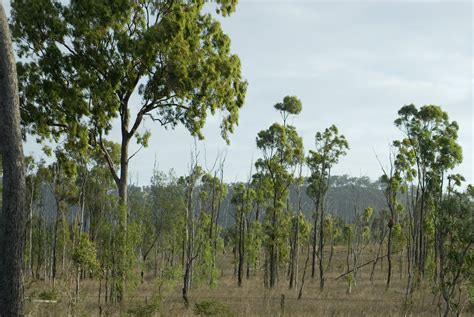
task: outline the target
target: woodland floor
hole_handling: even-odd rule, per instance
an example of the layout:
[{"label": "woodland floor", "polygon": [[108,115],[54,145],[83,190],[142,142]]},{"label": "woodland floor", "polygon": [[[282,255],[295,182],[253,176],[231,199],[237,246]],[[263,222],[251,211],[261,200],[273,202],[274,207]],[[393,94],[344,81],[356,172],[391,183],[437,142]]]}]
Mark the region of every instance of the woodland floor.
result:
[{"label": "woodland floor", "polygon": [[[279,284],[276,289],[268,290],[263,287],[262,276],[251,275],[249,280],[244,279],[242,287],[238,288],[229,254],[220,260],[221,273],[216,288],[209,288],[207,284],[191,289],[189,309],[185,308],[181,297],[180,280],[173,285],[168,283],[160,284],[159,280],[150,275],[146,277],[144,282],[128,293],[127,302],[121,306],[106,306],[102,298],[102,316],[195,316],[194,303],[212,300],[228,306],[228,311],[219,315],[246,316],[433,316],[440,314],[437,308],[438,300],[433,294],[429,286],[422,287],[415,291],[411,304],[405,305],[406,276],[404,271],[400,275],[399,255],[395,255],[391,287],[386,290],[386,277],[387,263],[386,258],[378,263],[375,270],[373,283],[369,281],[372,265],[367,265],[358,272],[357,284],[353,286],[351,294],[347,294],[347,280],[344,278],[334,279],[345,271],[345,248],[341,246],[336,248],[331,271],[327,271],[324,291],[319,291],[319,277],[312,279],[309,265],[302,299],[298,300],[297,297],[306,255],[300,257],[298,289],[289,290],[287,281],[281,271]],[[71,306],[67,295],[60,295],[56,303],[39,302],[34,299],[40,291],[50,288],[47,283],[41,282],[28,283],[25,291],[27,299],[26,312],[28,316],[100,316],[98,301],[98,281],[84,280],[81,285],[81,300],[75,307]],[[368,249],[359,263],[365,263],[375,257],[375,248]],[[285,307],[282,311],[281,302],[282,293],[285,295]],[[58,289],[68,289],[66,285],[58,283]],[[463,315],[474,315],[467,307]],[[159,288],[161,292],[161,300],[156,300]],[[74,286],[70,284],[70,289],[74,290]],[[69,294],[66,290],[63,294]],[[159,305],[153,306],[153,302]]]}]

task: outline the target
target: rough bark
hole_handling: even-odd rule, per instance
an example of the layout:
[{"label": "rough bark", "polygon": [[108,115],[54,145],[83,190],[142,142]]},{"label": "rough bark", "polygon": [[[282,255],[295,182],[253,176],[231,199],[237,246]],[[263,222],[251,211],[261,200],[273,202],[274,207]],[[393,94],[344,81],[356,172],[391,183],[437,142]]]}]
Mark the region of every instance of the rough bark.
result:
[{"label": "rough bark", "polygon": [[5,316],[22,316],[22,300],[23,296],[21,284],[25,227],[25,178],[23,164],[23,154],[21,133],[17,75],[15,62],[8,22],[2,4],[0,4],[0,146],[3,168],[3,200],[0,221],[0,312]]}]

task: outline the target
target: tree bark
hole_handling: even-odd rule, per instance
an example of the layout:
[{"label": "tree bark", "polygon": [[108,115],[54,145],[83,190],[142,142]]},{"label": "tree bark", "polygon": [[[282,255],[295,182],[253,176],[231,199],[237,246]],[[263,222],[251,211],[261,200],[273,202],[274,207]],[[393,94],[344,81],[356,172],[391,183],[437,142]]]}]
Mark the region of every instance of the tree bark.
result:
[{"label": "tree bark", "polygon": [[3,170],[3,200],[0,218],[0,312],[5,316],[22,316],[22,304],[23,294],[21,284],[25,227],[25,177],[23,165],[23,153],[20,123],[20,115],[16,67],[8,22],[2,4],[0,4],[0,146]]},{"label": "tree bark", "polygon": [[312,249],[312,257],[311,278],[314,278],[316,270],[316,266],[317,248],[317,238],[318,234],[317,230],[318,224],[320,200],[318,195],[318,197],[314,202],[315,209],[314,218],[313,230]]},{"label": "tree bark", "polygon": [[323,258],[324,238],[324,208],[325,207],[321,206],[320,217],[320,222],[319,243],[319,261],[320,281],[320,289],[323,290],[324,286],[324,275]]},{"label": "tree bark", "polygon": [[128,167],[129,163],[128,148],[130,140],[130,136],[128,131],[129,119],[128,107],[127,106],[128,100],[122,101],[123,105],[124,104],[121,117],[122,128],[121,126],[122,134],[120,161],[120,177],[117,181],[119,197],[119,213],[118,250],[117,271],[115,284],[116,290],[116,301],[121,303],[124,299],[128,257],[127,252],[127,244],[128,192]]}]

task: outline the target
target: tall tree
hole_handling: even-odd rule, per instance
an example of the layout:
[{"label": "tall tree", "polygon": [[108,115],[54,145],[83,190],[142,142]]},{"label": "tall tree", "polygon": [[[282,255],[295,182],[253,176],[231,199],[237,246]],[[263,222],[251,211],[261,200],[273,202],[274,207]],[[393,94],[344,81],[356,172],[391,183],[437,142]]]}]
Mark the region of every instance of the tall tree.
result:
[{"label": "tall tree", "polygon": [[[122,300],[125,274],[127,223],[127,190],[129,161],[135,154],[129,154],[130,143],[135,136],[140,147],[148,145],[149,131],[138,131],[146,117],[170,129],[181,123],[195,136],[203,137],[201,130],[205,123],[208,112],[213,114],[220,109],[224,115],[221,127],[222,135],[226,142],[238,120],[238,112],[244,101],[246,84],[241,77],[239,57],[230,53],[230,40],[212,14],[203,12],[204,1],[139,1],[129,0],[71,1],[66,4],[57,0],[12,0],[12,17],[13,33],[20,57],[27,57],[19,68],[20,87],[24,122],[30,132],[36,134],[40,139],[65,137],[66,146],[80,150],[90,146],[98,148],[102,151],[117,186],[120,199],[119,259],[124,262],[118,267],[117,300]],[[121,134],[120,167],[115,165],[105,145],[105,137],[110,131],[117,116]],[[217,12],[225,17],[235,10],[236,1],[217,0]]]},{"label": "tall tree", "polygon": [[[387,288],[389,287],[392,273],[392,241],[393,229],[398,220],[398,215],[403,209],[403,205],[399,201],[397,197],[399,193],[404,193],[406,190],[406,185],[402,184],[402,179],[398,170],[395,169],[394,158],[395,154],[390,151],[390,166],[388,170],[382,167],[383,174],[380,179],[382,184],[384,185],[383,190],[389,212],[390,213],[388,223],[387,222],[388,230],[387,253],[388,268],[387,275]],[[374,268],[377,261],[374,261]],[[384,235],[382,235],[382,242],[384,238]]]},{"label": "tall tree", "polygon": [[23,163],[23,150],[20,123],[20,116],[17,75],[13,48],[7,19],[2,4],[0,4],[0,146],[3,177],[2,207],[0,217],[0,313],[5,316],[22,316],[22,292],[21,281],[22,277],[23,255],[25,224],[25,177]]},{"label": "tall tree", "polygon": [[319,250],[320,288],[323,289],[324,285],[323,251],[324,245],[324,204],[327,192],[330,186],[331,172],[331,168],[338,163],[340,157],[344,156],[349,148],[348,143],[344,135],[340,135],[337,126],[333,125],[322,132],[317,132],[315,136],[315,150],[310,150],[309,155],[306,161],[311,173],[309,180],[309,184],[307,188],[307,194],[311,197],[315,204],[315,211],[314,220],[312,270],[312,276],[314,278],[315,268],[317,225],[317,217],[319,214]]},{"label": "tall tree", "polygon": [[459,192],[453,189],[455,185],[459,186],[464,178],[459,175],[451,175],[448,190],[448,195],[441,201],[438,215],[436,225],[438,235],[437,238],[439,245],[439,285],[435,286],[434,291],[441,295],[444,301],[443,316],[460,315],[462,310],[461,299],[462,287],[460,286],[470,278],[472,282],[474,271],[474,187],[468,184],[466,192]]},{"label": "tall tree", "polygon": [[268,286],[272,288],[276,285],[278,273],[278,267],[280,258],[280,254],[283,250],[281,245],[285,242],[287,233],[286,226],[288,217],[283,213],[285,204],[287,203],[288,189],[290,185],[294,183],[295,179],[294,175],[296,167],[304,160],[302,138],[297,134],[295,126],[287,125],[286,122],[289,114],[298,114],[301,110],[301,103],[297,97],[285,97],[283,103],[278,103],[274,107],[281,112],[284,124],[275,123],[265,130],[259,132],[256,140],[257,146],[263,153],[263,158],[257,160],[256,164],[257,172],[263,173],[267,180],[272,201],[269,205],[265,217],[265,229],[267,237],[267,260],[268,264],[267,268],[269,280]]},{"label": "tall tree", "polygon": [[203,170],[198,164],[198,154],[195,150],[195,156],[191,161],[190,171],[188,176],[180,178],[181,184],[185,186],[185,200],[186,204],[185,221],[185,228],[183,246],[183,279],[182,296],[186,307],[189,307],[188,292],[191,287],[193,264],[196,258],[200,253],[196,251],[195,244],[195,211],[193,201],[195,190],[199,183],[203,174]]},{"label": "tall tree", "polygon": [[238,183],[234,188],[231,200],[232,204],[235,205],[236,218],[235,229],[235,236],[237,252],[237,269],[238,287],[242,286],[242,283],[244,271],[244,263],[249,260],[246,256],[249,252],[245,249],[248,244],[246,240],[249,231],[248,224],[248,215],[252,209],[252,203],[255,198],[255,193],[253,189],[249,187],[249,184]]},{"label": "tall tree", "polygon": [[[447,113],[438,106],[434,105],[425,105],[419,109],[412,103],[401,108],[398,113],[399,117],[395,121],[395,125],[401,129],[405,136],[402,140],[395,141],[394,145],[397,149],[398,153],[395,160],[395,165],[408,182],[414,185],[409,187],[412,192],[412,198],[409,206],[414,217],[413,245],[414,261],[418,277],[423,277],[425,269],[429,246],[427,233],[424,228],[432,225],[433,219],[437,218],[437,210],[443,194],[443,185],[447,172],[462,161],[462,149],[457,142],[459,125],[454,121],[450,121]],[[439,246],[434,245],[434,260],[438,259]]]}]

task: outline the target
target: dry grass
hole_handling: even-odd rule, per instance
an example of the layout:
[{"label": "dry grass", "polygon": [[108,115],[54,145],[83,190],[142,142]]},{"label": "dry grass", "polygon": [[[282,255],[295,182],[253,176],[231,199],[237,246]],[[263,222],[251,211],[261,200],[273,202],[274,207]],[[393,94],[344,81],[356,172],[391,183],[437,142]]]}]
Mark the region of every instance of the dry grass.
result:
[{"label": "dry grass", "polygon": [[[324,291],[319,291],[319,278],[311,279],[309,269],[302,299],[297,299],[298,289],[289,290],[287,279],[280,275],[279,285],[275,290],[264,289],[261,274],[251,276],[249,280],[244,280],[243,285],[240,289],[233,274],[233,268],[228,257],[221,259],[222,273],[217,286],[212,289],[206,286],[196,287],[191,290],[190,299],[190,308],[186,309],[180,296],[180,285],[162,285],[161,290],[162,298],[159,302],[159,310],[146,312],[144,308],[154,303],[159,287],[156,279],[150,276],[147,277],[145,283],[140,285],[130,293],[126,305],[120,306],[105,306],[102,300],[102,315],[107,316],[139,315],[144,316],[194,316],[193,304],[207,300],[213,300],[226,305],[234,316],[432,316],[438,314],[437,299],[432,295],[430,287],[426,286],[417,290],[410,305],[405,305],[405,296],[406,278],[404,273],[400,275],[398,264],[398,257],[395,257],[391,288],[386,289],[386,260],[376,265],[373,284],[369,280],[372,265],[368,265],[361,270],[351,294],[347,294],[347,281],[343,278],[336,281],[335,278],[344,271],[345,253],[343,247],[338,247],[334,256],[332,269],[328,272]],[[68,314],[80,316],[98,316],[100,311],[97,303],[98,287],[97,282],[83,281],[80,303],[73,309],[67,305],[67,298],[61,297],[57,304],[28,302],[26,311],[32,316],[64,316]],[[31,294],[47,286],[40,284],[33,284],[26,292]],[[372,259],[374,255],[373,250],[368,250],[361,262]],[[283,293],[285,297],[284,312],[281,306],[281,297]],[[303,266],[304,256],[300,262],[300,279]]]}]

